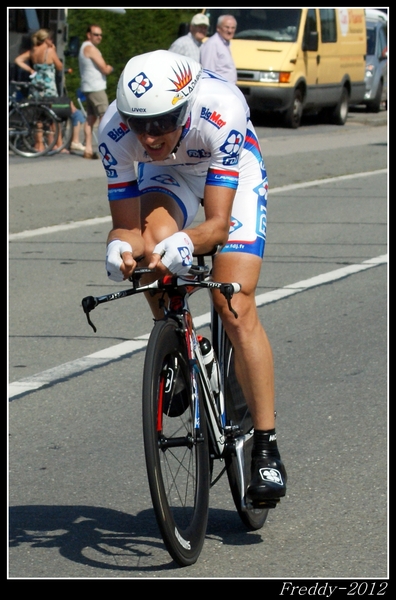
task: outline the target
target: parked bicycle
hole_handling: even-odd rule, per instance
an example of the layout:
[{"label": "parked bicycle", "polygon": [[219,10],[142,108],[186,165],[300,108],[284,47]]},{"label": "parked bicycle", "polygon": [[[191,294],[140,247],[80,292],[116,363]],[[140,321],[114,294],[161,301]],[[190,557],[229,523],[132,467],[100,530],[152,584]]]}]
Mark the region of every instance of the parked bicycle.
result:
[{"label": "parked bicycle", "polygon": [[[230,311],[238,318],[231,304],[232,297],[242,289],[238,283],[224,283],[213,281],[204,256],[199,256],[188,277],[165,276],[147,285],[140,285],[142,275],[153,272],[146,268],[137,268],[130,279],[133,288],[97,297],[89,296],[82,299],[82,307],[92,328],[96,330],[89,313],[100,304],[141,293],[148,293],[159,296],[159,305],[164,311],[166,317],[155,322],[148,341],[144,365],[142,397],[143,409],[143,431],[146,467],[151,496],[157,522],[167,550],[174,560],[181,566],[191,565],[197,561],[203,546],[207,528],[210,489],[226,471],[234,504],[243,523],[250,530],[260,529],[265,523],[270,505],[254,508],[246,499],[246,489],[249,482],[253,434],[253,426],[249,410],[235,374],[233,347],[212,304],[211,309],[211,341],[197,334],[189,304],[189,298],[197,289],[218,290],[225,296]],[[222,462],[220,473],[215,477],[213,466],[217,460]]]},{"label": "parked bicycle", "polygon": [[8,119],[9,149],[19,156],[29,158],[33,158],[46,155],[53,149],[57,142],[60,129],[60,122],[52,109],[45,103],[43,99],[36,99],[29,96],[32,89],[41,89],[39,84],[32,82],[20,82],[12,81],[11,85],[13,89],[9,96],[9,115]]}]

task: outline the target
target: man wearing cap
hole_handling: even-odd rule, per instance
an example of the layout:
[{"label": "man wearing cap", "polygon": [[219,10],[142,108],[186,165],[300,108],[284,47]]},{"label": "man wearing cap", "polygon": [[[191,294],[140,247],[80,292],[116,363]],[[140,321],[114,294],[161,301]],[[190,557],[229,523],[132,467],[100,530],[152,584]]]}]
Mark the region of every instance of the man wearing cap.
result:
[{"label": "man wearing cap", "polygon": [[190,29],[189,33],[176,39],[169,48],[170,51],[187,56],[199,62],[200,62],[200,49],[203,40],[207,35],[209,24],[209,19],[204,13],[199,13],[194,15],[190,23]]}]

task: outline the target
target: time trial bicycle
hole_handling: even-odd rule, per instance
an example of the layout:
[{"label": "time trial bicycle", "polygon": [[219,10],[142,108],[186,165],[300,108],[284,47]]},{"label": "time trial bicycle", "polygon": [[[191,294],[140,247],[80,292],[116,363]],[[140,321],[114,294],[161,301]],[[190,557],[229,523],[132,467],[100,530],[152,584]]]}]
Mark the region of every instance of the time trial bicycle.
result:
[{"label": "time trial bicycle", "polygon": [[[97,297],[89,296],[82,299],[82,307],[92,328],[96,330],[89,313],[100,304],[141,293],[157,296],[165,317],[155,322],[149,337],[144,364],[142,398],[142,415],[145,458],[150,491],[157,522],[167,550],[179,566],[187,566],[196,562],[202,550],[207,529],[210,489],[226,471],[234,504],[243,523],[250,530],[260,529],[266,521],[270,504],[254,507],[246,501],[246,489],[250,479],[250,468],[253,439],[253,426],[251,416],[235,373],[233,347],[223,327],[219,316],[211,303],[210,340],[199,335],[196,330],[189,303],[190,296],[199,289],[218,290],[226,298],[229,310],[238,318],[231,302],[233,295],[242,289],[239,283],[223,283],[212,280],[210,267],[205,261],[205,256],[200,255],[187,277],[167,275],[151,283],[142,285],[141,276],[153,272],[146,268],[137,268],[129,279],[133,283],[131,288]],[[216,460],[221,461],[220,473],[214,478],[213,467]]]}]

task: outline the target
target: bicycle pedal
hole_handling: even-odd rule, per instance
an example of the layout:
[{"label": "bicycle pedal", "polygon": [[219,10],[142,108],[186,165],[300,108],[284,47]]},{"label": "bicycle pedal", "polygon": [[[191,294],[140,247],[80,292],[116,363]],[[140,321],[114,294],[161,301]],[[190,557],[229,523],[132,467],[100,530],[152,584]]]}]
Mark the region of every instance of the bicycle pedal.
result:
[{"label": "bicycle pedal", "polygon": [[269,499],[260,501],[258,500],[251,501],[250,504],[254,509],[268,509],[275,508],[280,501],[280,498],[276,499]]}]

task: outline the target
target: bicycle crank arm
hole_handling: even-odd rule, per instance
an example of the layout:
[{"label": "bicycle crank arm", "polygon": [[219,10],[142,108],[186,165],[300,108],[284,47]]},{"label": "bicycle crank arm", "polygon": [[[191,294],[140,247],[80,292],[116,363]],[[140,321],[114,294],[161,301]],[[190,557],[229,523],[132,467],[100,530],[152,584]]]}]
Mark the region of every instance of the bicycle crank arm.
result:
[{"label": "bicycle crank arm", "polygon": [[248,508],[246,503],[245,490],[245,475],[244,466],[245,468],[244,454],[243,450],[245,441],[245,436],[235,439],[235,449],[237,461],[237,466],[239,473],[240,479],[241,509],[245,512]]}]

